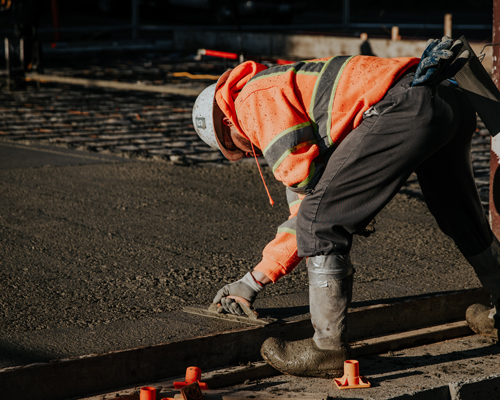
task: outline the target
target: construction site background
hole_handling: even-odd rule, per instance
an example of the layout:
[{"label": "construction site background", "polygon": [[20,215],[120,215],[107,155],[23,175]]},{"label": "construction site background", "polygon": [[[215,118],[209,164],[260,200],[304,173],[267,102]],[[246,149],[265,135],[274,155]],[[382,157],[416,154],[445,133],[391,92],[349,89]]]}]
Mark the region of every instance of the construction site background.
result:
[{"label": "construction site background", "polygon": [[[276,26],[270,33],[267,24],[246,33],[233,26],[211,24],[207,30],[203,11],[191,13],[188,19],[195,26],[186,27],[186,12],[171,12],[171,23],[185,28],[140,29],[133,40],[129,11],[108,16],[96,14],[95,9],[70,9],[60,1],[59,30],[54,32],[50,6],[40,18],[40,38],[43,45],[45,74],[155,87],[176,87],[191,94],[153,92],[31,80],[23,89],[3,90],[0,102],[0,291],[0,366],[5,377],[11,367],[158,345],[241,328],[227,321],[208,322],[183,313],[183,306],[209,305],[217,288],[240,278],[259,261],[262,248],[274,236],[276,227],[288,217],[284,189],[265,167],[264,173],[276,204],[270,209],[254,161],[231,165],[197,138],[191,126],[192,91],[200,90],[235,62],[205,57],[195,61],[196,49],[216,44],[217,50],[243,52],[245,57],[273,59],[279,56],[306,58],[360,52],[361,33],[367,31],[372,50],[377,56],[420,55],[428,37],[442,37],[444,8],[428,14],[422,7],[434,7],[430,2],[415,2],[413,16],[434,15],[425,22],[438,24],[440,28],[399,30],[400,38],[391,41],[392,26],[383,24],[376,32],[363,29],[289,32]],[[414,175],[377,219],[377,232],[372,238],[356,238],[353,258],[356,269],[354,306],[444,291],[475,289],[480,286],[473,272],[451,241],[440,232],[423,201]],[[255,306],[270,313],[291,309],[293,318],[307,315],[307,271],[302,263],[294,272],[264,292]],[[484,205],[488,207],[489,186],[489,135],[480,120],[472,148],[474,172]],[[470,8],[487,8],[484,2],[461,2],[453,18],[454,23],[490,25],[476,30],[453,28],[453,35],[475,35],[477,52],[491,40],[491,17],[475,21]],[[315,11],[301,14],[306,24],[343,23],[342,16]],[[382,21],[395,21],[397,2],[376,15]],[[148,17],[145,10],[140,24],[163,22],[161,13]],[[351,3],[352,23],[358,18],[356,2]],[[375,374],[376,360],[362,373]],[[462,345],[464,365],[471,353]],[[202,79],[191,79],[183,73],[206,76]],[[491,65],[490,47],[484,65]],[[2,25],[2,32],[11,32],[9,25]],[[369,16],[377,10],[365,8]],[[95,3],[81,2],[79,8]],[[3,22],[10,17],[0,14]]]}]

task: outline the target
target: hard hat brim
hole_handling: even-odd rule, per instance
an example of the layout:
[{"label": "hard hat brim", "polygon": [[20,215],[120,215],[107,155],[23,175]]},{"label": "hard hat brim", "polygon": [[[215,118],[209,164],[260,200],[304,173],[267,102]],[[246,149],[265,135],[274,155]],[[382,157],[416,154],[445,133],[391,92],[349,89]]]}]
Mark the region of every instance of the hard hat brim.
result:
[{"label": "hard hat brim", "polygon": [[230,161],[238,161],[244,157],[244,152],[240,150],[231,150],[227,149],[224,145],[223,135],[223,131],[224,127],[222,122],[225,115],[220,108],[217,103],[215,94],[216,94],[218,89],[226,82],[231,71],[232,70],[228,70],[218,79],[215,90],[213,110],[212,114],[213,124],[215,132],[215,136],[219,147],[224,156]]}]

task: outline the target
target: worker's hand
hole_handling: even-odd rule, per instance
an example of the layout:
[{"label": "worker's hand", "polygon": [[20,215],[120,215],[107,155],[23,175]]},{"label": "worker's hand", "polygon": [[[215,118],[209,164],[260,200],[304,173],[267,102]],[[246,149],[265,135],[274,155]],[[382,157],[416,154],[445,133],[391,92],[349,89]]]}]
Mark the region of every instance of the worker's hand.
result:
[{"label": "worker's hand", "polygon": [[249,271],[243,278],[233,283],[225,285],[222,289],[219,290],[213,301],[214,304],[220,304],[225,312],[240,315],[245,315],[245,314],[237,302],[233,299],[227,296],[235,296],[243,298],[251,304],[255,301],[258,293],[264,289],[264,286],[257,282]]},{"label": "worker's hand", "polygon": [[463,46],[463,43],[459,40],[454,41],[445,35],[441,40],[437,39],[431,39],[427,42],[427,46],[423,53],[419,64],[416,71],[412,86],[436,86],[444,80],[452,77],[447,72],[447,70],[450,65],[456,58]]}]

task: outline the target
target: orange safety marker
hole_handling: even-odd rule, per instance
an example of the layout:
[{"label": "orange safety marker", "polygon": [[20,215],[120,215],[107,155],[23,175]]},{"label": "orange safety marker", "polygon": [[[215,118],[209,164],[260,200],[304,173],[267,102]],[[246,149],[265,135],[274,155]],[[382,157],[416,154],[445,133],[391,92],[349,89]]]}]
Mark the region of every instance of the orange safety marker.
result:
[{"label": "orange safety marker", "polygon": [[339,379],[334,378],[334,381],[338,389],[346,389],[363,388],[367,388],[372,385],[363,377],[359,375],[359,362],[356,360],[348,360],[344,362],[344,376]]},{"label": "orange safety marker", "polygon": [[199,49],[198,51],[198,55],[203,55],[221,58],[232,59],[236,60],[238,58],[238,54],[234,53],[221,51],[205,49]]},{"label": "orange safety marker", "polygon": [[140,390],[140,400],[156,400],[156,389],[153,387],[142,387]]},{"label": "orange safety marker", "polygon": [[184,387],[193,383],[198,382],[200,389],[204,390],[208,390],[208,385],[206,383],[200,382],[201,378],[201,369],[197,367],[191,366],[193,367],[188,367],[186,371],[185,381],[183,382],[174,382],[174,387],[175,389],[179,389],[184,388]]}]

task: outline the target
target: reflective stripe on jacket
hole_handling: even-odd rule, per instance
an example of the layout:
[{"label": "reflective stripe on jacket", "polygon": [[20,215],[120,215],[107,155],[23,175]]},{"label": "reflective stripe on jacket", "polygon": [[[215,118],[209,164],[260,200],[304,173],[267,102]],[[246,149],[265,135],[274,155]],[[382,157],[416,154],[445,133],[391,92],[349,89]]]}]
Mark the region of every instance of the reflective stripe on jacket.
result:
[{"label": "reflective stripe on jacket", "polygon": [[[381,100],[392,84],[410,68],[417,65],[420,58],[395,58],[389,59],[364,56],[340,56],[300,62],[269,68],[251,61],[241,64],[231,72],[226,83],[215,93],[218,105],[243,136],[261,149],[275,177],[286,185],[288,190],[300,194],[311,192],[321,175],[324,167],[322,156],[329,154],[355,128],[362,122],[363,113],[376,103]],[[289,220],[279,228],[276,238],[264,248],[264,258],[255,269],[261,271],[274,281],[291,271],[299,262],[293,222],[299,208],[294,206]]]}]

